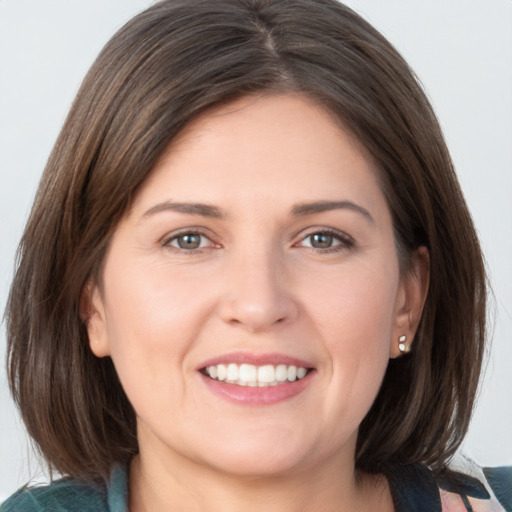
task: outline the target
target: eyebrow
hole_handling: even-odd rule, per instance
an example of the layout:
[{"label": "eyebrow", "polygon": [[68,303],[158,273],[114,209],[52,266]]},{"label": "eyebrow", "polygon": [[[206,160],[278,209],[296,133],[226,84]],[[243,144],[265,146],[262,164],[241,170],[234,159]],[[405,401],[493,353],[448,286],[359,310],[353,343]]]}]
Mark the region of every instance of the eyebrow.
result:
[{"label": "eyebrow", "polygon": [[[143,214],[142,218],[148,217],[160,212],[168,211],[214,218],[223,218],[227,215],[217,206],[201,203],[189,203],[165,201],[152,207]],[[341,201],[318,201],[314,202],[297,204],[292,207],[291,212],[292,216],[305,216],[324,212],[339,209],[348,209],[360,213],[374,224],[376,222],[368,210],[357,204],[347,200]]]},{"label": "eyebrow", "polygon": [[221,218],[225,217],[225,213],[219,208],[212,205],[200,203],[189,203],[173,202],[165,201],[167,202],[160,203],[154,206],[145,212],[142,217],[145,218],[160,212],[171,211],[192,215],[198,215],[206,217]]},{"label": "eyebrow", "polygon": [[341,201],[320,201],[308,203],[301,203],[293,206],[291,212],[295,216],[304,216],[339,209],[346,209],[354,211],[361,214],[372,223],[376,222],[368,210],[357,204],[347,200]]}]

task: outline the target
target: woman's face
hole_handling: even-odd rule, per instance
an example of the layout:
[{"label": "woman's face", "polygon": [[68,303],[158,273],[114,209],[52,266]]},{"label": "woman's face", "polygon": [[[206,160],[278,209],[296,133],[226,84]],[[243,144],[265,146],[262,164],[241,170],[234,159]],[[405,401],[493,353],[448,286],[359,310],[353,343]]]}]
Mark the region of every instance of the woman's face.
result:
[{"label": "woman's face", "polygon": [[358,427],[377,394],[390,356],[398,356],[398,336],[412,336],[421,306],[421,282],[411,274],[400,275],[390,213],[370,159],[358,143],[321,108],[299,96],[281,95],[246,98],[208,113],[191,123],[157,164],[114,233],[105,261],[102,285],[91,289],[88,327],[91,349],[97,356],[111,356],[123,386],[137,414],[141,456],[167,466],[189,462],[230,473],[247,475],[284,474],[353,460]]}]

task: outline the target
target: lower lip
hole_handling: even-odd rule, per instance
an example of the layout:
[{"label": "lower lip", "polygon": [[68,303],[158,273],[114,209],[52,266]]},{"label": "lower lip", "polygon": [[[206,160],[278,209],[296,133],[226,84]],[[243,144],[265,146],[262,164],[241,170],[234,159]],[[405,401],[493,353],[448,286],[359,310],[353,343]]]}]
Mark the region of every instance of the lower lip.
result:
[{"label": "lower lip", "polygon": [[292,398],[298,395],[306,389],[313,379],[314,371],[310,371],[306,376],[299,380],[292,382],[284,383],[273,386],[261,387],[256,387],[242,386],[221,381],[214,380],[200,373],[200,375],[205,383],[212,392],[221,397],[231,402],[243,405],[247,405],[258,406],[275,404]]}]

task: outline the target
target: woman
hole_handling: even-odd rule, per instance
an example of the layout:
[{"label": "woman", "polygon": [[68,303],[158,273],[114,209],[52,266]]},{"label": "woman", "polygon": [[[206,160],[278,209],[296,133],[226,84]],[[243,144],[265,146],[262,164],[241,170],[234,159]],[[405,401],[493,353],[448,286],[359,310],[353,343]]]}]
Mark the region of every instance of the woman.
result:
[{"label": "woman", "polygon": [[20,248],[20,261],[9,299],[8,324],[11,387],[28,429],[51,468],[71,477],[40,489],[22,490],[3,505],[2,510],[218,510],[470,510],[507,510],[497,471],[477,479],[446,468],[466,432],[480,373],[485,337],[485,275],[479,245],[434,114],[407,65],[380,34],[346,7],[331,1],[300,0],[292,2],[226,0],[160,3],[130,21],[107,45],[85,79],[49,161]]}]

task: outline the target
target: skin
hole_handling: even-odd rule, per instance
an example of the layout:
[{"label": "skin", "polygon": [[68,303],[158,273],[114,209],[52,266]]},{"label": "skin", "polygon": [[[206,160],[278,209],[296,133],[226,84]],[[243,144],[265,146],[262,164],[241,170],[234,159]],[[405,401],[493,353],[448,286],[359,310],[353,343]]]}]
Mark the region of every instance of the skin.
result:
[{"label": "skin", "polygon": [[[271,95],[246,98],[209,112],[193,121],[160,159],[116,229],[105,260],[101,286],[89,285],[90,315],[87,322],[91,350],[99,357],[112,357],[125,390],[137,413],[140,453],[131,467],[130,510],[274,511],[394,510],[385,478],[355,475],[354,456],[358,428],[378,392],[389,358],[398,356],[398,337],[404,334],[412,340],[420,317],[427,286],[427,266],[424,251],[412,258],[411,271],[400,273],[389,208],[378,183],[375,166],[360,144],[322,108],[297,95]],[[276,353],[306,360],[314,369],[304,390],[296,396],[268,405],[248,405],[231,402],[211,392],[198,369],[209,359],[236,352],[254,355]],[[301,215],[290,213],[296,204],[345,200],[357,205]],[[207,204],[222,210],[223,217],[174,211],[167,206],[169,202]],[[183,232],[201,232],[199,250],[181,247]],[[311,234],[335,231],[330,247],[317,247]]]}]

